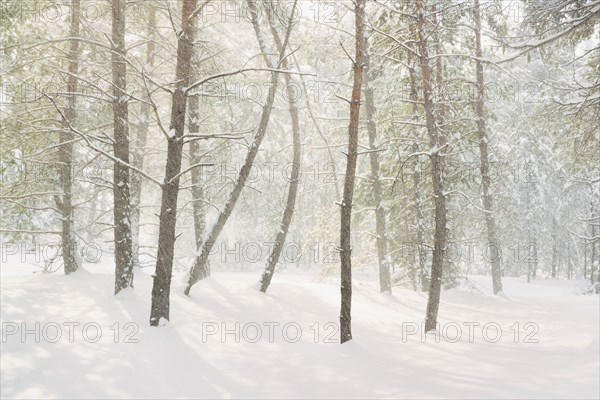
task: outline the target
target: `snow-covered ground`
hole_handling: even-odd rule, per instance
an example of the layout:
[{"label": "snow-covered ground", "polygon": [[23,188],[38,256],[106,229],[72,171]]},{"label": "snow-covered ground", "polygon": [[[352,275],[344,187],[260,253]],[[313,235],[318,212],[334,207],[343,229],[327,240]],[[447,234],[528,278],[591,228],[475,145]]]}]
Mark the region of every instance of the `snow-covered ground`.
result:
[{"label": "snow-covered ground", "polygon": [[395,290],[393,295],[379,295],[373,282],[357,281],[353,291],[353,341],[340,346],[338,339],[339,288],[334,279],[324,283],[311,274],[277,273],[267,295],[256,291],[257,273],[218,272],[194,287],[190,298],[183,295],[183,276],[174,278],[171,302],[171,322],[159,328],[148,327],[151,279],[146,273],[136,275],[135,290],[113,298],[113,279],[110,266],[96,266],[69,276],[54,274],[31,274],[26,265],[6,263],[1,266],[1,319],[2,325],[1,398],[199,398],[413,398],[600,398],[599,296],[581,295],[582,281],[536,281],[530,284],[515,278],[505,278],[505,297],[492,297],[488,277],[471,277],[473,285],[443,292],[440,310],[441,337],[430,334],[423,338],[420,332],[427,296],[407,290]]}]

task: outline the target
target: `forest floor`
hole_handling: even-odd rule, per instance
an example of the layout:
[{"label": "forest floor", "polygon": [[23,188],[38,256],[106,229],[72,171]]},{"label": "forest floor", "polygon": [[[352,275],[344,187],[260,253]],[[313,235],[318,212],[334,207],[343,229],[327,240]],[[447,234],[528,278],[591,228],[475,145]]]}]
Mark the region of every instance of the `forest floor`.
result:
[{"label": "forest floor", "polygon": [[1,267],[1,398],[327,398],[578,398],[600,398],[599,296],[581,294],[586,282],[538,280],[528,284],[521,279],[505,278],[505,296],[491,296],[488,277],[470,277],[471,284],[443,292],[439,316],[440,334],[422,335],[421,328],[427,295],[397,288],[392,295],[379,295],[374,282],[357,280],[354,286],[352,323],[354,340],[341,346],[338,342],[339,288],[334,278],[323,283],[309,273],[277,272],[267,295],[257,291],[258,273],[220,272],[194,286],[190,297],[183,296],[184,276],[175,276],[172,287],[170,323],[156,329],[148,326],[152,277],[144,273],[136,275],[135,289],[112,297],[113,279],[111,267],[86,265],[87,270],[70,275],[30,273],[22,264],[4,263]]}]

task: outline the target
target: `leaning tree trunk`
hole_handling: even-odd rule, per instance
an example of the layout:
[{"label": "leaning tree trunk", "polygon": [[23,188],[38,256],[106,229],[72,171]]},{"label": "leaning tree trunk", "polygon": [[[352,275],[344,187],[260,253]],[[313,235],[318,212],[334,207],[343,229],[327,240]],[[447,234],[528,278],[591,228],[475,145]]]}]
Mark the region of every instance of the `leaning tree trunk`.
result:
[{"label": "leaning tree trunk", "polygon": [[[292,126],[293,152],[293,157],[291,174],[287,200],[280,225],[275,238],[274,245],[267,261],[267,265],[262,275],[260,291],[266,292],[270,284],[272,278],[288,233],[289,228],[294,212],[298,188],[300,180],[301,156],[300,129],[298,110],[294,99],[295,95],[293,83],[289,74],[284,74],[290,115]],[[280,56],[284,56],[283,44],[271,18],[269,18],[270,29]],[[292,23],[297,0],[295,0],[289,23]],[[282,68],[287,69],[287,62],[284,58],[281,63]]]},{"label": "leaning tree trunk", "polygon": [[62,129],[59,136],[60,145],[58,149],[58,156],[60,164],[59,175],[62,195],[54,197],[61,215],[61,236],[62,252],[65,274],[69,274],[80,268],[81,262],[77,248],[74,223],[73,190],[74,137],[69,127],[73,124],[77,115],[76,108],[76,93],[78,84],[79,50],[79,43],[77,39],[80,29],[80,0],[73,0],[71,10],[70,37],[75,39],[70,41],[67,86],[67,105],[63,112]]},{"label": "leaning tree trunk", "polygon": [[125,24],[126,0],[114,0],[112,4],[112,49],[111,53],[113,86],[113,118],[114,140],[113,146],[115,159],[119,160],[114,163],[113,176],[114,220],[115,274],[114,294],[118,294],[121,290],[133,286],[133,272],[132,241],[130,207],[129,151],[128,108],[128,96],[126,90],[126,60],[125,37]]},{"label": "leaning tree trunk", "polygon": [[371,175],[375,210],[376,234],[379,274],[379,285],[381,293],[390,293],[392,291],[387,249],[385,210],[383,204],[383,192],[380,177],[380,167],[378,150],[376,145],[377,135],[375,119],[376,110],[374,100],[374,91],[372,85],[374,78],[373,70],[371,66],[367,39],[365,38],[364,54],[365,60],[366,72],[364,76],[365,112],[367,123],[367,128],[369,139],[370,159]]},{"label": "leaning tree trunk", "polygon": [[475,0],[474,7],[475,31],[475,46],[476,56],[475,60],[476,68],[477,92],[476,113],[477,111],[477,128],[479,139],[480,161],[480,170],[482,178],[482,189],[484,210],[487,229],[488,242],[490,250],[493,293],[498,295],[502,290],[502,284],[500,258],[499,250],[493,253],[492,248],[498,249],[497,234],[496,225],[494,215],[493,197],[491,191],[491,182],[489,174],[489,157],[488,144],[489,138],[487,132],[485,113],[485,89],[483,67],[481,60],[482,56],[481,33],[481,21],[479,0]]},{"label": "leaning tree trunk", "polygon": [[[238,199],[244,187],[268,126],[275,99],[278,82],[279,72],[273,71],[271,76],[268,95],[264,105],[263,105],[261,117],[255,137],[249,149],[245,160],[233,189],[223,210],[219,215],[215,224],[202,244],[202,249],[191,270],[187,286],[184,292],[188,296],[192,286],[200,280],[208,276],[207,262],[213,246],[234,209]],[[268,67],[274,68],[267,56],[268,52],[262,39],[262,36],[258,30],[259,15],[253,0],[247,0],[249,10],[251,14],[254,27],[257,33],[257,38]],[[289,38],[290,29],[288,29],[283,48],[286,49]],[[284,58],[282,53],[279,58]]]},{"label": "leaning tree trunk", "polygon": [[150,326],[158,326],[161,318],[169,320],[170,304],[170,287],[171,283],[174,253],[177,206],[179,187],[179,176],[181,168],[186,109],[186,95],[185,91],[190,82],[191,61],[195,36],[195,23],[194,12],[197,7],[197,0],[184,0],[182,8],[182,15],[181,22],[182,30],[178,37],[176,76],[176,86],[172,100],[171,119],[168,142],[167,159],[164,182],[162,186],[162,200],[160,218],[157,261],[153,284]]},{"label": "leaning tree trunk", "polygon": [[[198,168],[192,168],[191,175],[192,186],[191,190],[192,196],[192,208],[194,229],[195,245],[195,251],[200,250],[202,243],[202,239],[205,229],[205,216],[204,191],[201,170]],[[190,135],[200,135],[200,119],[199,94],[194,94],[189,96],[188,102],[189,104],[189,110],[188,131]],[[200,145],[199,138],[192,137],[189,142],[190,162],[191,165],[198,165],[202,162],[201,155],[202,150]],[[200,55],[199,48],[195,46],[192,58],[191,75],[191,80],[195,82],[200,79]]]},{"label": "leaning tree trunk", "polygon": [[425,323],[425,330],[428,331],[436,328],[440,297],[443,267],[447,241],[447,213],[442,172],[443,164],[443,159],[440,153],[444,140],[442,131],[438,129],[431,85],[431,69],[429,61],[427,42],[427,36],[425,32],[425,21],[423,0],[416,0],[417,14],[416,28],[418,48],[420,55],[421,74],[426,122],[426,126],[430,141],[430,154],[435,212],[434,248],[433,252],[430,284]]},{"label": "leaning tree trunk", "polygon": [[[139,268],[140,225],[142,181],[142,176],[136,171],[130,170],[130,175],[131,187],[130,191],[131,207],[132,254],[134,270]],[[151,117],[151,108],[150,104],[142,103],[140,113],[140,119],[137,131],[137,135],[134,142],[134,147],[131,152],[133,165],[142,171],[144,163],[145,150]],[[145,64],[149,70],[143,71],[146,73],[151,73],[154,66],[156,41],[154,41],[156,28],[156,9],[153,5],[147,8],[148,16],[148,36],[149,40],[146,47]],[[150,101],[149,96],[145,99]]]},{"label": "leaning tree trunk", "polygon": [[365,62],[364,49],[365,41],[364,36],[365,0],[355,0],[355,58],[353,66],[353,86],[350,104],[350,115],[348,133],[349,142],[348,143],[347,160],[342,201],[341,206],[340,231],[341,285],[340,342],[343,343],[352,340],[351,323],[352,280],[351,259],[351,228],[352,206],[358,150],[359,117],[363,74]]}]

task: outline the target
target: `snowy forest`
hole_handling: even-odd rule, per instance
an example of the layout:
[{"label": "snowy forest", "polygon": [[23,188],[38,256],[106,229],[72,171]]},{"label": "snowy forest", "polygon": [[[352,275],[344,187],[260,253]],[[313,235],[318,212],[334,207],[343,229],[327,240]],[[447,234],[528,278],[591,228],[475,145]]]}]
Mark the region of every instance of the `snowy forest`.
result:
[{"label": "snowy forest", "polygon": [[0,7],[0,82],[1,398],[600,398],[600,0],[2,0]]}]

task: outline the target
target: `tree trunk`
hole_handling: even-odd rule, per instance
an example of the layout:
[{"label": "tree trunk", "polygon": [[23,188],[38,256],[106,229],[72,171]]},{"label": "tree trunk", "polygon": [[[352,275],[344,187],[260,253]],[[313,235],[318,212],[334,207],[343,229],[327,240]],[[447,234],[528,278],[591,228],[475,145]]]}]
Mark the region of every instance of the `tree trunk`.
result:
[{"label": "tree trunk", "polygon": [[[131,208],[132,250],[132,254],[134,270],[139,268],[140,219],[141,209],[140,207],[143,177],[136,171],[130,169],[131,190],[130,188]],[[133,165],[142,171],[144,164],[144,157],[151,116],[151,105],[142,102],[140,113],[140,122],[137,131],[137,136],[134,142],[134,147],[131,152]],[[146,73],[151,73],[154,65],[155,42],[154,40],[156,28],[156,8],[152,6],[147,8],[148,16],[148,35],[149,41],[146,48],[146,56],[145,65],[151,70],[145,70]]]},{"label": "tree trunk", "polygon": [[[430,281],[429,281],[426,269],[426,261],[424,249],[425,232],[422,195],[421,190],[421,177],[422,173],[418,159],[415,163],[412,176],[413,180],[413,185],[415,213],[417,232],[417,244],[419,267],[419,278],[422,291],[427,292],[429,288]],[[407,51],[407,62],[409,66],[410,94],[410,98],[412,102],[412,108],[413,120],[417,123],[418,117],[418,93],[416,79],[416,58],[411,51]],[[411,146],[413,154],[419,152],[419,130],[413,126],[412,130],[413,142]],[[410,23],[410,31],[413,36],[415,33],[415,23]],[[413,290],[416,290],[416,285],[413,285]]]},{"label": "tree trunk", "polygon": [[114,157],[122,162],[115,162],[113,172],[114,224],[115,270],[115,284],[114,291],[115,295],[125,288],[133,287],[133,268],[130,205],[129,155],[128,102],[126,87],[127,83],[126,76],[125,21],[126,0],[114,0],[112,4],[112,41],[113,45],[111,53],[113,86],[113,103]]},{"label": "tree trunk", "polygon": [[[595,216],[594,203],[595,196],[594,189],[593,185],[590,185],[590,225],[590,276],[591,286],[595,285],[596,281],[596,275],[598,272],[598,267],[596,257],[596,225],[598,224],[598,220]],[[596,287],[596,291],[600,290]]]},{"label": "tree trunk", "polygon": [[171,119],[168,142],[167,161],[164,182],[162,188],[162,200],[160,218],[157,261],[152,290],[152,302],[150,320],[150,326],[158,326],[161,318],[169,320],[170,304],[170,287],[172,274],[174,251],[178,193],[179,189],[179,175],[181,168],[184,129],[186,112],[186,99],[185,88],[189,87],[191,61],[195,36],[195,18],[193,14],[197,7],[197,0],[184,0],[182,8],[182,15],[181,22],[182,30],[178,37],[176,76],[176,86],[172,101]]},{"label": "tree trunk", "polygon": [[392,289],[387,251],[386,224],[385,210],[383,206],[383,192],[380,177],[380,170],[379,155],[376,144],[377,136],[375,118],[376,110],[374,100],[374,91],[371,85],[374,79],[374,73],[371,67],[367,40],[365,37],[364,52],[366,71],[364,75],[365,111],[369,140],[371,176],[373,188],[374,203],[375,209],[376,234],[379,274],[379,285],[381,293],[391,293]]},{"label": "tree trunk", "polygon": [[365,0],[355,0],[355,58],[353,66],[353,86],[350,104],[350,115],[348,133],[349,142],[348,143],[347,160],[341,208],[340,230],[341,286],[340,339],[342,343],[352,340],[351,323],[352,280],[351,259],[351,228],[352,206],[358,150],[359,116],[364,64],[365,66],[364,46],[365,42],[364,35]]},{"label": "tree trunk", "polygon": [[552,246],[552,254],[551,277],[554,279],[558,278],[557,277],[557,264],[558,252],[557,245],[558,247],[557,238],[557,223],[556,216],[553,216],[552,227],[552,235],[551,233],[553,245]]},{"label": "tree trunk", "polygon": [[[487,229],[487,233],[490,252],[491,267],[493,288],[493,293],[497,294],[502,291],[502,284],[500,258],[498,246],[496,227],[493,204],[493,197],[491,191],[491,182],[489,174],[489,165],[488,144],[489,138],[487,134],[485,111],[485,92],[483,66],[481,60],[482,56],[481,33],[481,21],[479,0],[475,0],[474,5],[475,32],[476,68],[477,92],[476,113],[477,111],[477,128],[479,139],[480,161],[480,170],[482,178],[482,189],[484,210]],[[495,253],[493,249],[497,250]]]},{"label": "tree trunk", "polygon": [[572,271],[571,252],[571,247],[567,240],[567,279],[570,280],[572,279]]},{"label": "tree trunk", "polygon": [[[298,111],[294,98],[295,96],[292,79],[289,74],[284,74],[290,114],[292,125],[293,153],[293,161],[290,182],[286,204],[279,229],[276,235],[272,251],[268,258],[267,265],[261,277],[261,291],[266,292],[271,281],[283,247],[285,243],[290,224],[293,216],[298,188],[300,180],[301,158],[300,127]],[[283,44],[278,34],[271,18],[268,19],[273,37],[280,55],[284,54]],[[290,25],[293,18],[293,14],[295,10],[297,0],[295,0],[290,19]],[[284,58],[281,64],[282,68],[287,69],[288,65]]]},{"label": "tree trunk", "polygon": [[[532,224],[530,210],[531,210],[530,203],[530,188],[533,183],[527,183],[526,198],[526,210],[527,214],[526,218],[527,230],[528,241],[527,246],[528,252],[531,248],[532,243],[531,224]],[[532,263],[530,255],[527,260],[527,283],[530,283],[531,279],[532,269]]]},{"label": "tree trunk", "polygon": [[427,36],[425,32],[425,21],[423,0],[416,0],[417,20],[416,24],[418,48],[419,49],[426,123],[431,148],[430,152],[431,168],[435,209],[434,247],[432,261],[431,276],[425,323],[425,330],[428,331],[436,328],[440,297],[443,267],[445,255],[447,239],[446,201],[444,191],[444,186],[442,173],[443,165],[443,159],[440,153],[444,140],[442,131],[438,129],[431,85],[431,70],[428,53],[427,42]]},{"label": "tree trunk", "polygon": [[[203,236],[205,231],[205,217],[204,190],[201,171],[198,167],[191,170],[191,176],[192,186],[191,190],[192,196],[192,207],[195,242],[195,251],[201,249]],[[198,135],[200,132],[200,120],[201,118],[199,104],[199,94],[190,95],[188,100],[189,108],[188,133]],[[201,148],[199,139],[193,138],[189,141],[190,161],[190,165],[197,165],[202,162],[201,155]],[[200,53],[197,47],[194,47],[194,53],[192,57],[191,76],[191,81],[195,82],[200,79]]]},{"label": "tree trunk", "polygon": [[[240,195],[244,187],[257,154],[267,129],[277,90],[279,72],[272,72],[269,88],[268,96],[262,110],[261,118],[257,132],[248,152],[234,187],[224,208],[202,245],[201,253],[197,257],[191,270],[187,286],[184,294],[189,295],[192,286],[201,279],[208,276],[207,262],[212,249],[219,235],[233,211]],[[259,15],[252,0],[247,0],[254,27],[257,32],[257,38],[268,67],[279,67],[271,65],[267,56],[268,52],[262,41],[262,36],[258,30]],[[284,49],[286,48],[290,30],[288,30],[284,44]],[[279,58],[284,58],[282,53]]]},{"label": "tree trunk", "polygon": [[[79,51],[79,40],[70,40],[67,86],[67,106],[64,110],[62,124],[64,129],[60,132],[59,139],[61,144],[58,150],[58,156],[60,164],[59,172],[62,195],[54,197],[61,214],[61,235],[62,253],[65,274],[69,274],[80,268],[81,262],[77,248],[74,224],[74,210],[72,196],[73,186],[74,138],[68,126],[74,123],[77,116],[76,105],[76,95],[78,83]],[[70,38],[78,38],[80,29],[80,0],[73,0],[71,10]]]}]

